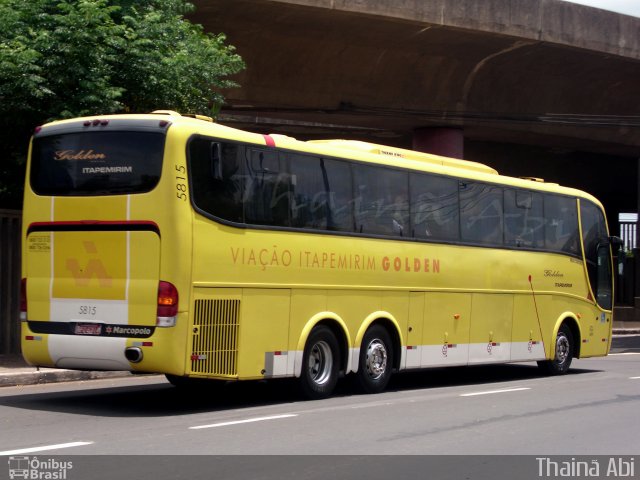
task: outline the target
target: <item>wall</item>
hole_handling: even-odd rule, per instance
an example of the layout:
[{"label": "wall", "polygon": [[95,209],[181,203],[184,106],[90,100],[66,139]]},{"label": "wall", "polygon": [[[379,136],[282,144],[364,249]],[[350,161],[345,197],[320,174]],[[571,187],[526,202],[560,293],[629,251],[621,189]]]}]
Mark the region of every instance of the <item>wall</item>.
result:
[{"label": "wall", "polygon": [[21,233],[21,212],[17,211],[0,209],[0,354],[20,353],[20,325],[19,316],[21,261],[20,243]]}]

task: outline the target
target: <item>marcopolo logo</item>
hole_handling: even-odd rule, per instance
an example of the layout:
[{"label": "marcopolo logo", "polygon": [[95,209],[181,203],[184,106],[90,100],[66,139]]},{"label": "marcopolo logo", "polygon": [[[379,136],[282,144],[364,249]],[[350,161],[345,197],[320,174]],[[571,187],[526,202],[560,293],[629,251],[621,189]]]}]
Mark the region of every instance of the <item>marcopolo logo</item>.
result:
[{"label": "marcopolo logo", "polygon": [[64,480],[68,479],[68,471],[73,468],[73,462],[69,461],[61,461],[54,459],[49,459],[41,460],[37,457],[19,456],[11,456],[8,461],[9,473],[9,478],[13,479],[54,480]]},{"label": "marcopolo logo", "polygon": [[152,335],[153,329],[149,327],[133,326],[107,325],[105,329],[105,335],[110,336],[130,337],[139,338],[146,338]]}]

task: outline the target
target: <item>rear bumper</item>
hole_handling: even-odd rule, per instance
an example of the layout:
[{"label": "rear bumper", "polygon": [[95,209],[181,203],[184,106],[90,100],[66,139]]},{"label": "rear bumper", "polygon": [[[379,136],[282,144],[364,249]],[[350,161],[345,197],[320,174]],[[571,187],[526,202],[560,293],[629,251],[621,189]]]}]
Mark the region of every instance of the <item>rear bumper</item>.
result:
[{"label": "rear bumper", "polygon": [[[135,337],[102,335],[76,335],[69,332],[61,333],[42,333],[41,322],[35,323],[36,327],[32,330],[29,322],[23,322],[21,339],[23,356],[28,363],[34,366],[83,370],[132,371],[151,373],[169,373],[179,375],[185,374],[185,350],[184,333],[180,327],[164,328],[131,326],[123,325],[122,328],[134,330],[140,334]],[[132,364],[127,358],[125,352],[132,347],[141,352],[141,359]],[[138,331],[146,328],[151,335]]]}]

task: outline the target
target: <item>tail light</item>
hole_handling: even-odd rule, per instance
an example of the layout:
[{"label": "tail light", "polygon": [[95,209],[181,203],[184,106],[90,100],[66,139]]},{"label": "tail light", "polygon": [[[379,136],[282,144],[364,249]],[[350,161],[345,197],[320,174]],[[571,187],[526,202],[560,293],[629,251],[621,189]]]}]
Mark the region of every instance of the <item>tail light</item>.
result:
[{"label": "tail light", "polygon": [[27,289],[26,291],[27,279],[22,277],[20,288],[20,321],[27,321]]},{"label": "tail light", "polygon": [[160,281],[158,289],[157,304],[157,321],[156,325],[159,327],[170,327],[175,326],[177,318],[179,297],[177,288],[169,282],[164,281]]}]

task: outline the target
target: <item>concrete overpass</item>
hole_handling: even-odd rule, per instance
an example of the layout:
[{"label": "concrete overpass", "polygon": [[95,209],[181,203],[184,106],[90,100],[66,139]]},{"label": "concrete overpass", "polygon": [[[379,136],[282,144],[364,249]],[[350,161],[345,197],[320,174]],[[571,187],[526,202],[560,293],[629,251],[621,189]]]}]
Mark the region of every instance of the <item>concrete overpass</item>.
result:
[{"label": "concrete overpass", "polygon": [[537,176],[590,191],[604,200],[614,230],[618,212],[638,210],[638,159],[640,155],[640,19],[555,0],[191,0],[198,7],[192,19],[211,32],[224,32],[245,60],[248,68],[236,78],[241,87],[224,93],[228,101],[219,121],[254,131],[284,133],[304,139],[324,137],[354,138],[463,157],[492,165],[504,174]]}]

